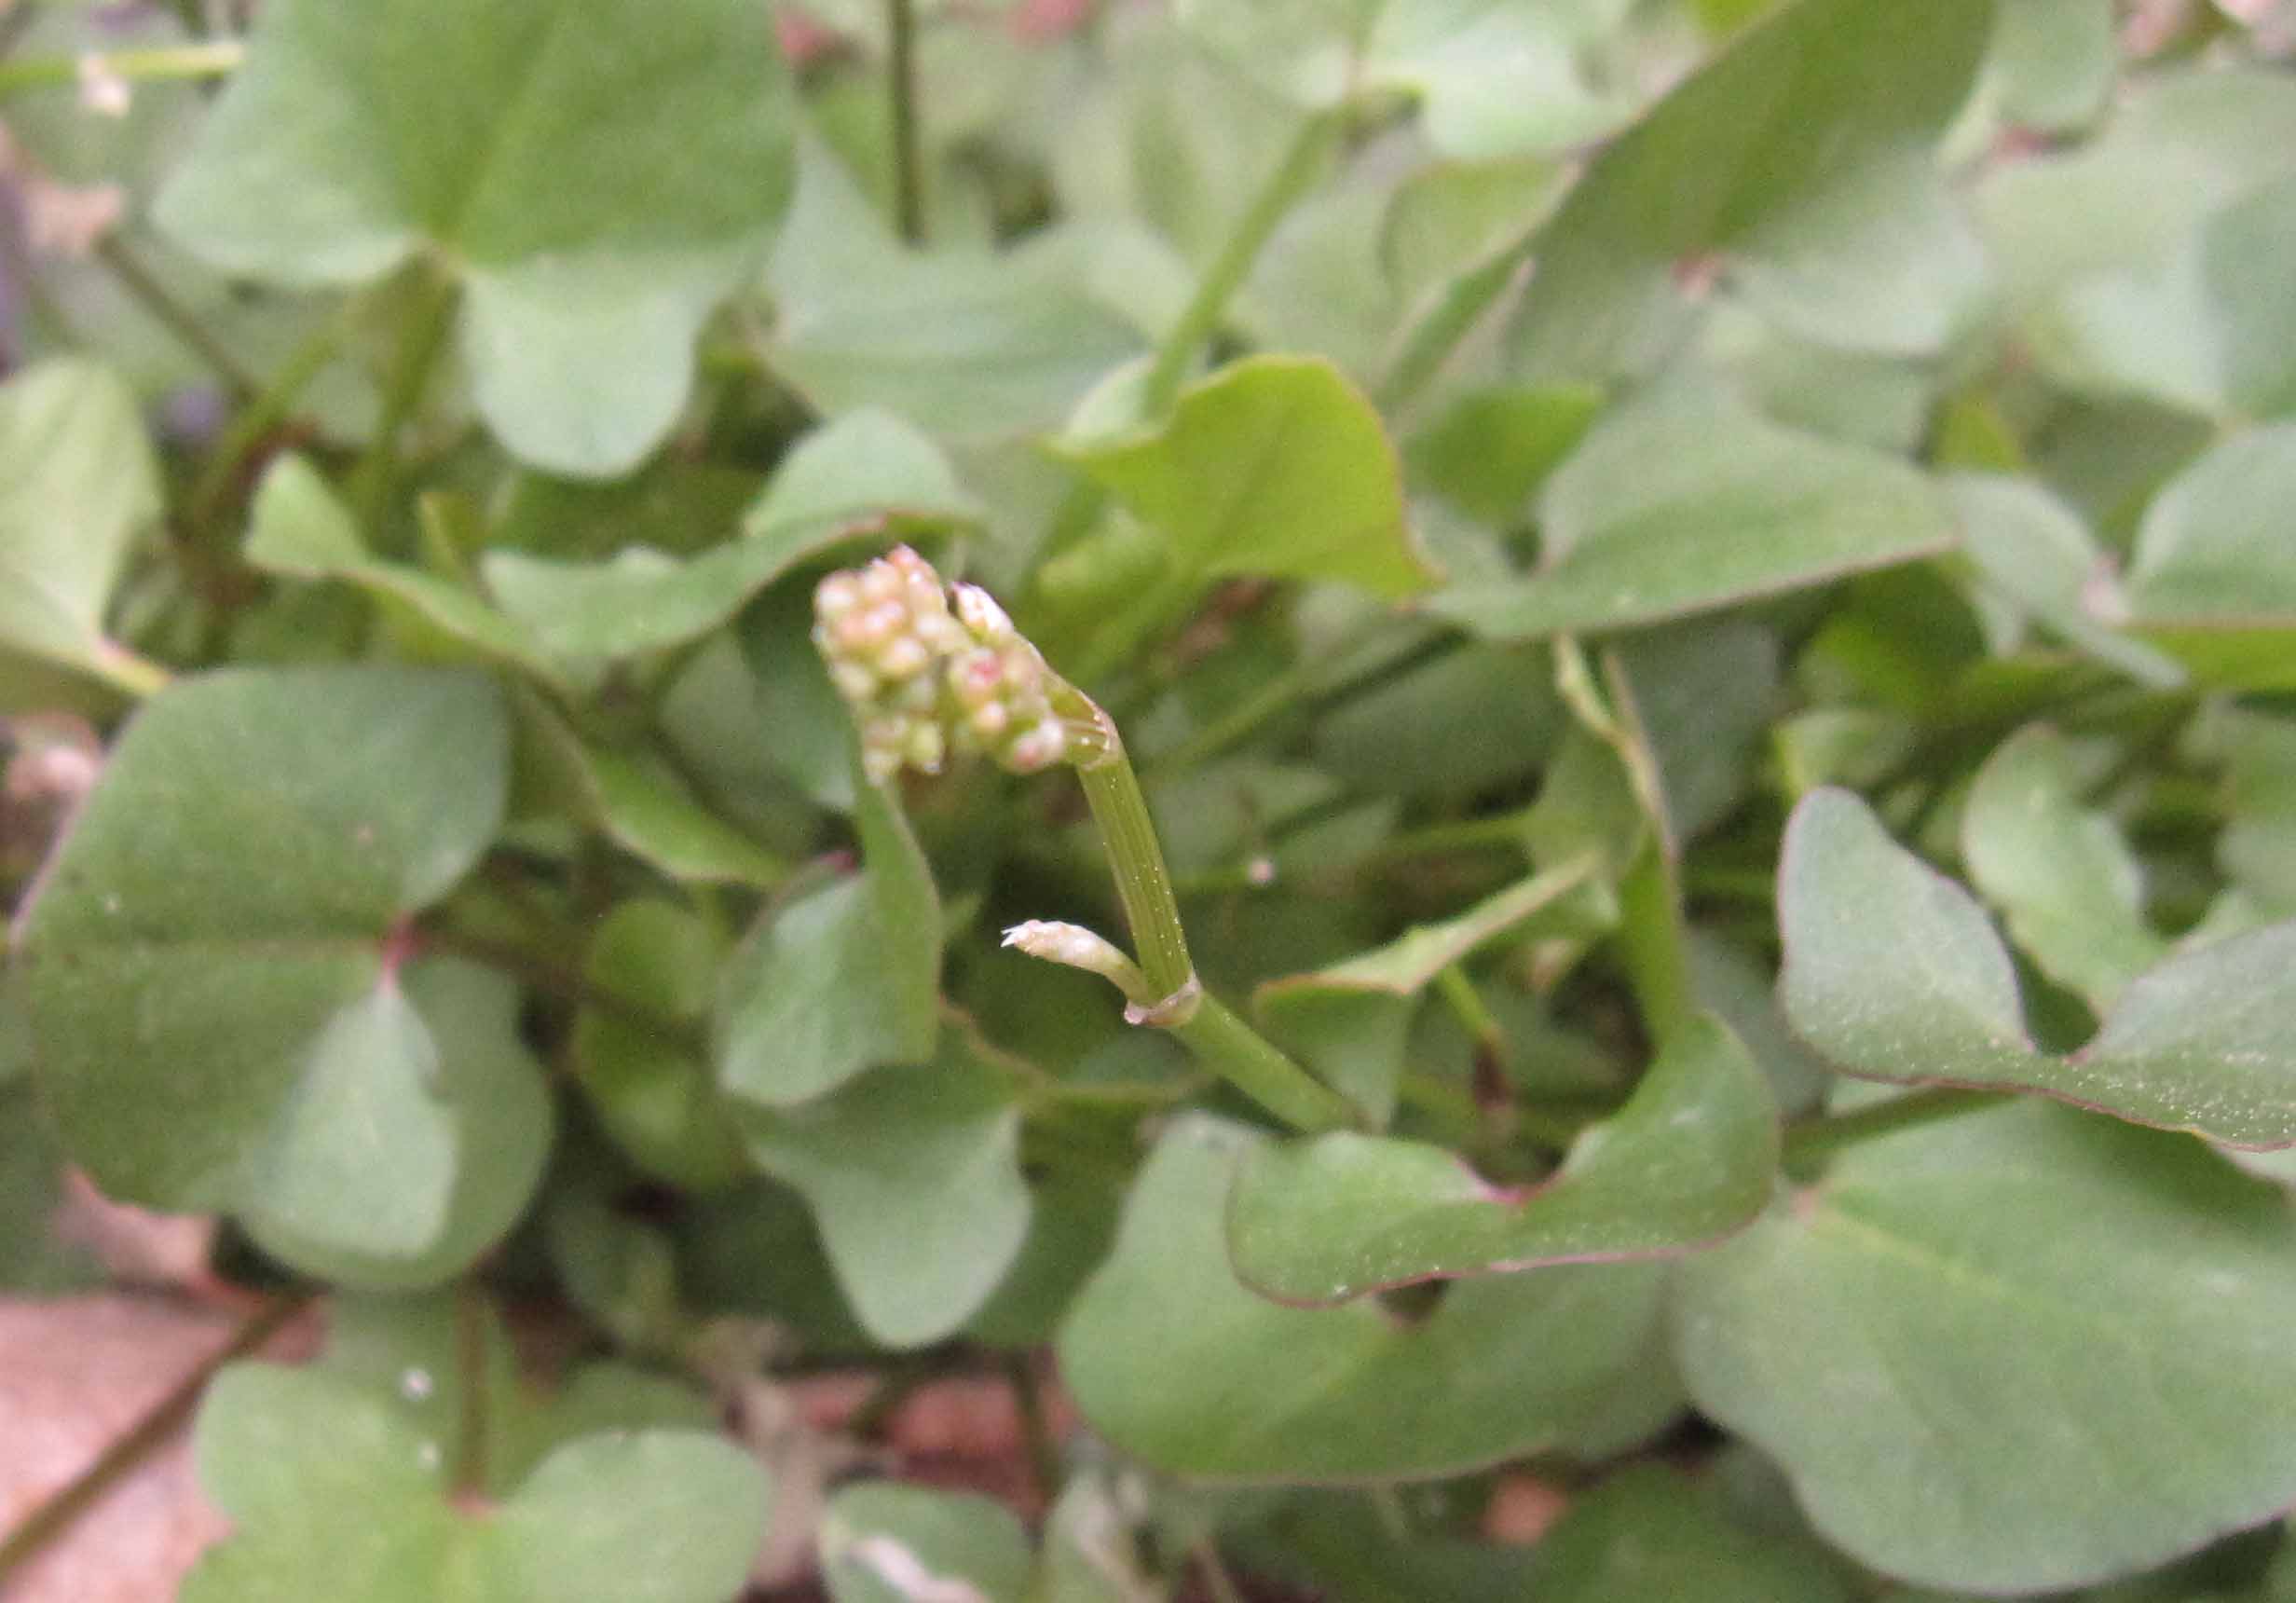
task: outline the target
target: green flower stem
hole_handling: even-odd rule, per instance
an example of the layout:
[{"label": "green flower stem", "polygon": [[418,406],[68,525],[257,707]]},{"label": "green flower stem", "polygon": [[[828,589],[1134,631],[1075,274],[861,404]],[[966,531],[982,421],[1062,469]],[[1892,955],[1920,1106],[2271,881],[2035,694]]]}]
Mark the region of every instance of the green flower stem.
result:
[{"label": "green flower stem", "polygon": [[2006,1103],[2014,1093],[1943,1086],[1918,1089],[1889,1099],[1838,1114],[1810,1118],[1788,1127],[1784,1135],[1784,1162],[1790,1171],[1805,1171],[1843,1148],[1906,1130],[1986,1110]]},{"label": "green flower stem", "polygon": [[247,402],[263,387],[234,355],[175,295],[115,233],[107,233],[95,243],[94,255],[144,309],[215,375],[236,404]]},{"label": "green flower stem", "polygon": [[[1131,1011],[1141,1021],[1167,1027],[1206,1064],[1256,1103],[1304,1133],[1352,1127],[1360,1122],[1354,1106],[1275,1047],[1218,999],[1202,990],[1188,952],[1173,887],[1141,786],[1113,726],[1104,721],[1109,743],[1107,754],[1077,768],[1088,803],[1102,834],[1141,969],[1159,1005]],[[1162,1005],[1169,1005],[1171,1018],[1155,1016]]]},{"label": "green flower stem", "polygon": [[1360,1127],[1362,1118],[1351,1103],[1315,1078],[1214,996],[1203,993],[1194,1012],[1183,1021],[1168,1027],[1193,1053],[1248,1097],[1304,1134]]},{"label": "green flower stem", "polygon": [[76,87],[93,76],[132,83],[204,79],[231,74],[244,62],[245,47],[238,40],[221,40],[190,45],[64,56],[30,57],[0,63],[0,98],[39,89]]},{"label": "green flower stem", "polygon": [[913,0],[886,0],[888,44],[888,95],[895,176],[895,214],[899,237],[910,246],[922,245],[925,240],[922,162],[920,146],[916,59],[916,22]]},{"label": "green flower stem", "polygon": [[349,486],[350,500],[362,525],[371,532],[377,528],[388,506],[400,464],[400,436],[417,409],[446,344],[458,301],[456,286],[441,270],[427,267],[416,306],[406,317],[402,339],[388,383],[374,440],[353,473]]},{"label": "green flower stem", "polygon": [[1173,997],[1196,982],[1170,876],[1164,860],[1150,812],[1130,761],[1119,743],[1096,762],[1078,766],[1078,774],[1108,854],[1141,966],[1156,998]]}]

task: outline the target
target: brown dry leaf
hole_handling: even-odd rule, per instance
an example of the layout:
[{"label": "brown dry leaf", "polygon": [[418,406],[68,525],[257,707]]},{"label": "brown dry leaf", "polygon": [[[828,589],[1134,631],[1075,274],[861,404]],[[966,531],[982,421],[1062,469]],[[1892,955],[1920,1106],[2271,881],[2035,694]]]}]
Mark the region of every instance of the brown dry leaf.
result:
[{"label": "brown dry leaf", "polygon": [[[240,1325],[227,1315],[154,1297],[101,1294],[49,1301],[0,1301],[0,1531],[9,1531],[72,1483],[178,1387],[229,1347]],[[181,1579],[203,1548],[225,1532],[224,1521],[199,1495],[192,1472],[188,1432],[177,1430],[0,1584],[8,1603],[155,1603],[174,1596]],[[314,1346],[314,1320],[291,1322],[264,1350],[275,1357],[307,1352]]]}]

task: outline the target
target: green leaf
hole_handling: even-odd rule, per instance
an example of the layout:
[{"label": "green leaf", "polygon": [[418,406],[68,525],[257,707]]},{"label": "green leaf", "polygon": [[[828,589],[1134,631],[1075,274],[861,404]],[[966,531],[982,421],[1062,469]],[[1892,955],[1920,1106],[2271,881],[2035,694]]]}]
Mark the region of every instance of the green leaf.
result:
[{"label": "green leaf", "polygon": [[[272,1603],[321,1595],[347,1603],[720,1603],[742,1586],[761,1534],[769,1487],[759,1469],[732,1445],[692,1429],[663,1428],[668,1409],[643,1386],[594,1367],[552,1409],[540,1411],[512,1394],[507,1353],[490,1317],[480,1327],[485,1379],[458,1371],[455,1315],[435,1303],[380,1318],[355,1306],[336,1312],[339,1329],[325,1361],[307,1368],[239,1363],[212,1383],[198,1425],[196,1450],[202,1487],[235,1524],[234,1535],[208,1552],[184,1587],[186,1603]],[[486,1480],[468,1488],[456,1486],[460,1432],[475,1406]],[[533,1463],[516,1447],[520,1434],[532,1441]]]},{"label": "green leaf", "polygon": [[2103,588],[2111,593],[2111,559],[2075,513],[2036,481],[1996,474],[1956,473],[1946,480],[1946,488],[1961,525],[1964,550],[1977,569],[1984,596],[2022,614],[2063,640],[2148,685],[2166,688],[2182,685],[2186,677],[2179,664],[2154,648],[2107,627],[2096,615],[2089,599]]},{"label": "green leaf", "polygon": [[868,1482],[841,1488],[827,1503],[819,1530],[823,1580],[833,1603],[926,1603],[930,1600],[1021,1599],[1029,1588],[1032,1562],[1026,1536],[1017,1517],[1004,1505],[987,1498],[887,1482]]},{"label": "green leaf", "polygon": [[366,550],[351,514],[307,458],[292,455],[280,458],[266,473],[255,498],[245,555],[250,564],[265,571],[301,578],[343,580],[410,609],[429,623],[494,661],[517,669],[542,683],[565,690],[567,679],[526,629],[461,585],[405,564],[376,558]]},{"label": "green leaf", "polygon": [[[65,1155],[36,1103],[33,1083],[27,1076],[0,1068],[0,1213],[14,1223],[0,1245],[0,1290],[13,1295],[43,1295],[102,1283],[102,1266],[85,1244],[69,1240],[56,1226],[64,1197]],[[0,998],[0,1042],[12,1033],[14,1016]],[[8,1049],[0,1044],[0,1057]]]},{"label": "green leaf", "polygon": [[1934,146],[1964,99],[1992,23],[1990,0],[1952,0],[1917,7],[1876,7],[1860,0],[1797,0],[1747,31],[1596,158],[1542,237],[1539,263],[1512,334],[1515,372],[1538,383],[1646,376],[1666,358],[1693,313],[1679,277],[1685,266],[1711,265],[1728,290],[1782,326],[1823,344],[1910,355],[1936,350],[1961,323],[1981,281],[1984,264],[1935,164]]},{"label": "green leaf", "polygon": [[719,1081],[737,1098],[774,1106],[802,1103],[834,1089],[871,1065],[922,1062],[934,1052],[940,952],[940,910],[930,870],[894,799],[884,788],[855,779],[855,811],[865,856],[864,871],[767,913],[725,972],[715,1019]]},{"label": "green leaf", "polygon": [[1622,1468],[1577,1500],[1538,1544],[1523,1594],[1556,1603],[1622,1603],[1626,1598],[1696,1597],[1702,1603],[1844,1603],[1851,1594],[1826,1554],[1813,1544],[1736,1526],[1718,1508],[1715,1491],[1669,1467],[1647,1463]]},{"label": "green leaf", "polygon": [[2296,492],[2296,421],[2240,432],[2215,446],[2165,486],[2146,511],[2129,567],[2125,596],[2137,633],[2184,663],[2201,678],[2244,689],[2296,690],[2296,543],[2288,540],[2284,513]]},{"label": "green leaf", "polygon": [[2296,170],[2296,87],[2282,74],[2255,66],[2226,70],[2181,68],[2139,76],[2098,137],[2057,156],[1993,164],[1973,193],[1987,242],[2012,293],[2032,298],[2094,275],[2144,267],[2167,257],[2208,214],[2262,185]]},{"label": "green leaf", "polygon": [[1529,920],[1557,917],[1566,924],[1604,922],[1606,896],[1593,885],[1593,859],[1582,857],[1518,882],[1447,921],[1414,927],[1383,947],[1318,971],[1265,981],[1254,992],[1253,1011],[1271,1033],[1383,1126],[1392,1112],[1414,998],[1444,969]]},{"label": "green leaf", "polygon": [[517,697],[521,803],[564,810],[672,879],[772,887],[787,876],[788,865],[739,829],[704,807],[666,765],[584,741],[550,705],[535,695]]},{"label": "green leaf", "polygon": [[2170,958],[2125,986],[2093,1040],[2063,1058],[2038,1051],[2026,1032],[2015,968],[2005,949],[1969,894],[1893,843],[1865,804],[1845,791],[1820,788],[1800,802],[1788,825],[1778,886],[1779,924],[1786,952],[1780,996],[1793,1029],[1844,1073],[1884,1081],[1987,1086],[2040,1092],[2144,1124],[2192,1131],[2239,1147],[2296,1144],[2296,1061],[2283,1022],[2296,985],[2296,922],[2277,925]]},{"label": "green leaf", "polygon": [[1406,459],[1414,475],[1473,518],[1506,527],[1528,516],[1532,497],[1582,439],[1601,409],[1601,393],[1590,387],[1566,385],[1551,388],[1511,388],[1479,390],[1464,396],[1406,444]]},{"label": "green leaf", "polygon": [[2013,127],[2061,133],[2087,128],[2104,109],[2119,74],[2120,62],[2112,0],[1998,0],[1994,31],[1974,97],[1992,118]]},{"label": "green leaf", "polygon": [[1655,1265],[1582,1266],[1455,1285],[1426,1319],[1406,1322],[1369,1301],[1323,1310],[1282,1307],[1246,1289],[1226,1262],[1222,1215],[1233,1171],[1258,1138],[1198,1116],[1170,1125],[1134,1185],[1114,1254],[1079,1296],[1058,1343],[1062,1374],[1088,1421],[1120,1449],[1168,1473],[1219,1481],[1402,1479],[1447,1475],[1576,1441],[1630,1387],[1646,1383],[1639,1351],[1662,1289]]},{"label": "green leaf", "polygon": [[1719,608],[1941,553],[1955,541],[1951,512],[1933,482],[1897,458],[1781,428],[1715,391],[1679,386],[1627,407],[1604,420],[1547,483],[1541,498],[1542,562],[1532,575],[1501,584],[1461,584],[1436,596],[1429,609],[1486,636],[1517,640],[1549,634],[1629,627]]},{"label": "green leaf", "polygon": [[940,533],[978,521],[979,507],[960,486],[941,451],[896,417],[867,408],[838,418],[808,435],[794,447],[745,520],[742,535],[684,560],[647,546],[630,545],[604,563],[569,563],[512,551],[494,551],[484,560],[484,574],[505,610],[554,655],[576,661],[627,657],[680,644],[724,625],[759,591],[796,566],[854,538]]},{"label": "green leaf", "polygon": [[1253,1288],[1288,1304],[1325,1304],[1425,1280],[1524,1270],[1553,1265],[1675,1255],[1714,1242],[1754,1220],[1770,1199],[1778,1158],[1778,1117],[1761,1072],[1728,1030],[1703,1015],[1661,1052],[1625,1107],[1580,1134],[1558,1170],[1537,1185],[1505,1187],[1487,1183],[1456,1154],[1437,1145],[1343,1132],[1256,1148],[1244,1161],[1227,1209],[1227,1243],[1237,1275]]},{"label": "green leaf", "polygon": [[1029,1229],[1031,1199],[1019,1167],[1020,1110],[1004,1072],[989,1062],[961,1031],[951,1028],[934,1061],[875,1070],[829,1095],[796,1107],[745,1110],[742,1125],[754,1161],[806,1196],[840,1284],[868,1334],[889,1347],[914,1347],[938,1340],[964,1323],[996,1289],[1020,1252]]},{"label": "green leaf", "polygon": [[606,474],[630,468],[672,427],[690,384],[694,336],[712,308],[759,260],[793,187],[793,97],[787,76],[754,8],[739,0],[674,0],[636,11],[570,5],[472,7],[458,0],[288,0],[266,7],[239,70],[156,206],[159,226],[207,261],[227,271],[289,286],[363,283],[420,254],[452,264],[466,287],[462,342],[481,412],[521,459],[567,473]]},{"label": "green leaf", "polygon": [[103,634],[104,617],[136,535],[157,519],[160,503],[157,472],[134,398],[111,371],[91,362],[66,358],[42,363],[0,385],[0,646],[74,667],[138,695],[155,690],[165,676]]},{"label": "green leaf", "polygon": [[2296,299],[2275,268],[2296,250],[2296,176],[2265,184],[2213,214],[2166,260],[2077,284],[2057,301],[2035,336],[2039,353],[2054,377],[2069,384],[2152,399],[2227,422],[2296,413]]},{"label": "green leaf", "polygon": [[640,1170],[682,1188],[697,1192],[722,1187],[747,1172],[730,1105],[697,1048],[723,954],[718,939],[706,922],[675,902],[648,898],[622,902],[598,924],[583,966],[590,985],[661,1018],[692,1025],[694,1042],[678,1041],[643,1020],[607,1007],[585,1007],[577,1014],[571,1048],[574,1071],[608,1133]]},{"label": "green leaf", "polygon": [[836,414],[865,406],[886,406],[941,438],[980,442],[1033,434],[1055,426],[1106,374],[1143,351],[1146,342],[1136,329],[1085,291],[1071,261],[1055,249],[1024,245],[1000,253],[954,248],[919,255],[897,245],[834,157],[813,146],[805,152],[797,200],[767,275],[778,312],[771,341],[771,363],[823,412]]},{"label": "green leaf", "polygon": [[513,993],[487,976],[422,965],[403,970],[406,919],[444,894],[492,839],[503,814],[508,737],[500,701],[485,679],[459,673],[376,667],[217,673],[168,691],[134,719],[23,925],[17,955],[21,999],[39,1042],[44,1085],[70,1149],[112,1196],[169,1209],[242,1209],[260,1233],[349,1279],[428,1275],[442,1254],[466,1261],[518,1212],[547,1144],[547,1105],[511,1025]]},{"label": "green leaf", "polygon": [[1403,596],[1425,587],[1434,577],[1414,546],[1402,502],[1400,466],[1375,410],[1335,367],[1320,360],[1262,355],[1234,363],[1184,390],[1168,419],[1145,432],[1065,445],[1062,452],[1168,540],[1173,568],[1189,579],[1247,574],[1342,580],[1384,596]]},{"label": "green leaf", "polygon": [[1402,90],[1420,101],[1428,142],[1444,156],[1469,160],[1570,148],[1599,139],[1625,118],[1633,104],[1624,95],[1588,79],[1587,64],[1630,7],[1617,0],[1552,0],[1532,7],[1490,0],[1296,0],[1238,7],[1213,0],[1184,0],[1176,9],[1181,25],[1219,57],[1265,88],[1306,108],[1327,109],[1376,89]]},{"label": "green leaf", "polygon": [[2226,1530],[2276,1517],[2296,1495],[2296,1469],[2285,1447],[2296,1422],[2296,1358],[2281,1336],[2296,1311],[2296,1242],[2283,1197],[2237,1174],[2199,1144],[2038,1103],[1989,1111],[1857,1146],[1746,1235],[1678,1268],[1677,1354],[1702,1409],[1780,1459],[1819,1531],[1866,1565],[1915,1582],[1998,1593],[2038,1592],[2125,1574],[2197,1547]]},{"label": "green leaf", "polygon": [[1169,1596],[1167,1586],[1152,1577],[1141,1556],[1122,1499],[1121,1487],[1108,1471],[1086,1469],[1073,1474],[1046,1517],[1040,1571],[1041,1603],[1162,1603]]},{"label": "green leaf", "polygon": [[1974,884],[2003,914],[2011,935],[2053,979],[2082,994],[2101,1016],[2135,977],[2167,954],[2168,945],[2144,923],[2142,868],[2112,819],[2082,802],[2087,780],[2076,747],[2045,725],[2027,727],[1996,749],[1975,776],[1962,817],[1962,852]]}]

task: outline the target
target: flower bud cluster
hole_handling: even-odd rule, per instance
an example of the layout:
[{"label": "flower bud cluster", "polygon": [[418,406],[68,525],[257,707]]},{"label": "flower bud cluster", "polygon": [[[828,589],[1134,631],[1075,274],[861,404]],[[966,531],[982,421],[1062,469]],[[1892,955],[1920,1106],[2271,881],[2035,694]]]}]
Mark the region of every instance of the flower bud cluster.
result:
[{"label": "flower bud cluster", "polygon": [[1016,774],[1040,771],[1071,756],[1071,735],[1050,704],[1053,677],[1041,656],[986,592],[963,582],[947,588],[930,564],[905,545],[858,569],[831,573],[815,588],[813,640],[859,725],[865,771],[880,784],[906,767],[936,774],[950,754],[983,754]]}]

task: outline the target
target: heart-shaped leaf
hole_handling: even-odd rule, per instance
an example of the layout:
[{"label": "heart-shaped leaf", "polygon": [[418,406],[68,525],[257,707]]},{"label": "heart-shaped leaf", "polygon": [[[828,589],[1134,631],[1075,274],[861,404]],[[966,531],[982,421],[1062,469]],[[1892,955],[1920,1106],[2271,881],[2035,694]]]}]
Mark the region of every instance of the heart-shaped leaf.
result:
[{"label": "heart-shaped leaf", "polygon": [[1070,444],[1062,452],[1168,541],[1170,569],[1192,580],[1245,574],[1341,580],[1387,597],[1409,595],[1426,587],[1435,577],[1414,544],[1403,506],[1400,464],[1376,411],[1334,366],[1319,359],[1260,355],[1232,363],[1183,391],[1170,417],[1146,431]]},{"label": "heart-shaped leaf", "polygon": [[1032,1199],[1019,1168],[1020,1111],[1009,1079],[962,1030],[951,1027],[933,1061],[875,1070],[829,1095],[796,1107],[744,1110],[743,1128],[754,1161],[806,1196],[840,1285],[870,1336],[891,1347],[919,1346],[944,1337],[972,1316],[1004,1280],[1028,1237]]},{"label": "heart-shaped leaf", "polygon": [[2296,1235],[2282,1194],[2239,1175],[2200,1144],[2043,1104],[2024,1103],[1859,1145],[1738,1240],[1677,1267],[1676,1352],[1702,1409],[1780,1459],[1819,1530],[1868,1566],[1911,1581],[1994,1594],[2047,1591],[2146,1569],[2239,1527],[2276,1517],[2296,1496],[2296,1356],[2283,1336],[2296,1311]]},{"label": "heart-shaped leaf", "polygon": [[1346,1132],[1256,1147],[1244,1161],[1227,1207],[1227,1240],[1236,1271],[1251,1287],[1287,1303],[1325,1304],[1421,1281],[1682,1254],[1723,1238],[1756,1218],[1770,1199],[1778,1158],[1778,1120],[1766,1080],[1735,1036],[1702,1015],[1663,1049],[1625,1107],[1580,1134],[1558,1170],[1539,1184],[1510,1188],[1490,1185],[1456,1154],[1437,1145]]},{"label": "heart-shaped leaf", "polygon": [[506,1354],[490,1321],[482,1329],[485,1379],[458,1371],[455,1315],[433,1304],[377,1319],[354,1307],[344,1311],[329,1359],[308,1369],[241,1363],[212,1384],[197,1430],[201,1484],[235,1524],[235,1535],[206,1554],[182,1593],[187,1603],[323,1596],[354,1603],[718,1603],[741,1588],[760,1537],[770,1487],[757,1465],[731,1444],[691,1428],[692,1399],[666,1407],[656,1383],[588,1371],[555,1408],[539,1412],[513,1394]]},{"label": "heart-shaped leaf", "polygon": [[401,968],[407,919],[445,894],[494,836],[504,811],[508,736],[500,698],[485,678],[461,672],[350,667],[218,673],[170,689],[135,717],[20,928],[17,963],[22,1000],[39,1043],[41,1077],[71,1151],[111,1195],[169,1209],[244,1208],[280,1239],[342,1257],[345,1274],[367,1260],[425,1263],[466,1216],[463,1157],[475,1140],[506,1142],[499,1175],[470,1176],[472,1186],[505,1181],[512,1214],[535,1177],[529,1144],[547,1144],[540,1087],[509,1030],[509,989],[480,995],[482,977],[428,978]]},{"label": "heart-shaped leaf", "polygon": [[1538,571],[1516,581],[1456,585],[1435,597],[1429,609],[1486,636],[1509,639],[1629,627],[1723,607],[1941,553],[1955,542],[1951,511],[1934,485],[1898,457],[1782,428],[1715,390],[1681,384],[1606,418],[1549,480],[1541,496],[1542,558]]},{"label": "heart-shaped leaf", "polygon": [[158,481],[134,397],[112,372],[91,362],[62,359],[17,375],[0,390],[0,645],[66,664],[141,695],[157,687],[165,676],[104,635],[104,616],[135,536],[159,514]]},{"label": "heart-shaped leaf", "polygon": [[572,473],[612,473],[631,467],[668,431],[687,395],[700,323],[758,260],[793,188],[793,94],[767,28],[745,0],[669,0],[641,8],[595,8],[567,3],[473,7],[461,0],[284,0],[266,7],[240,69],[156,206],[160,226],[199,255],[226,270],[285,285],[349,284],[376,279],[420,253],[453,265],[467,292],[463,342],[480,408],[508,447],[529,461]]},{"label": "heart-shaped leaf", "polygon": [[872,1064],[922,1062],[935,1051],[940,953],[940,908],[928,864],[889,791],[855,778],[855,815],[865,856],[865,870],[788,905],[770,910],[724,973],[716,1021],[719,1081],[737,1098],[775,1106],[803,1103],[835,1089]]},{"label": "heart-shaped leaf", "polygon": [[1693,310],[1683,284],[1709,273],[1778,325],[1822,344],[1911,355],[1936,349],[1959,325],[1982,281],[1983,261],[1935,163],[1935,145],[1965,98],[1991,27],[1990,0],[1950,0],[1912,7],[1875,7],[1859,0],[1797,0],[1749,29],[1596,158],[1541,238],[1538,270],[1525,295],[1512,339],[1518,375],[1541,382],[1638,377],[1652,371],[1673,349]]},{"label": "heart-shaped leaf", "polygon": [[1062,1373],[1086,1418],[1120,1448],[1168,1472],[1218,1481],[1401,1479],[1444,1475],[1577,1441],[1647,1377],[1642,1355],[1662,1288],[1656,1265],[1578,1266],[1451,1286],[1432,1314],[1410,1323],[1369,1301],[1321,1310],[1283,1307],[1246,1289],[1228,1263],[1222,1215],[1236,1167],[1260,1138],[1199,1116],[1171,1125],[1135,1183],[1114,1253],[1077,1299],[1058,1343]]},{"label": "heart-shaped leaf", "polygon": [[2284,1022],[2296,999],[2296,922],[2277,925],[2169,958],[2125,987],[2094,1039],[2069,1057],[2042,1053],[2027,1035],[2015,968],[2000,939],[1969,893],[1893,843],[1864,802],[1844,790],[1820,789],[1804,798],[1788,824],[1778,887],[1779,924],[1785,949],[1781,1000],[1793,1029],[1844,1073],[1875,1079],[2027,1089],[2162,1128],[2190,1130],[2238,1147],[2277,1147],[2296,1143],[2296,1053]]},{"label": "heart-shaped leaf", "polygon": [[503,607],[549,653],[579,662],[624,657],[681,644],[724,625],[758,593],[792,567],[859,535],[941,533],[977,522],[979,507],[959,484],[940,449],[898,418],[879,409],[846,414],[805,437],[789,455],[746,516],[741,536],[683,560],[646,546],[629,546],[605,563],[570,563],[505,550],[488,554],[483,570]]}]

